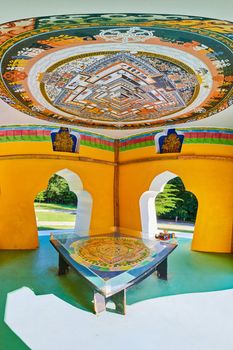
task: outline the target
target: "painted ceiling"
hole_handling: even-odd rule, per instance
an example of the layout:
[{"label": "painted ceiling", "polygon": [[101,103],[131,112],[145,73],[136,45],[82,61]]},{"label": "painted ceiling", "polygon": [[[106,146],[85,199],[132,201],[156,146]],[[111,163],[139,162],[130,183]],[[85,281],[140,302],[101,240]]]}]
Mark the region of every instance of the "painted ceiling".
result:
[{"label": "painted ceiling", "polygon": [[216,114],[221,118],[221,112],[232,104],[232,83],[233,79],[232,56],[233,23],[209,18],[179,15],[133,14],[87,14],[85,15],[62,15],[24,19],[0,25],[0,52],[1,64],[0,87],[0,98],[10,106],[33,117],[50,122],[93,128],[104,128],[120,130],[131,129],[140,129],[182,124],[200,120]]}]

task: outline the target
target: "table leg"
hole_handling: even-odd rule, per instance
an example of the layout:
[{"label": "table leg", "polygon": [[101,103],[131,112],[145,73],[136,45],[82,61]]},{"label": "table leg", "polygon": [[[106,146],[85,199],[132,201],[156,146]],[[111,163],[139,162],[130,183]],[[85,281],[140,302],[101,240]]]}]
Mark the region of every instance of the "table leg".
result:
[{"label": "table leg", "polygon": [[[96,314],[98,314],[102,312],[107,310],[108,311],[124,315],[126,314],[126,290],[123,290],[115,294],[110,297],[106,298],[101,294],[97,292],[94,292],[94,309]],[[106,307],[108,302],[110,302],[114,303],[115,308]]]},{"label": "table leg", "polygon": [[106,310],[106,301],[105,297],[101,294],[97,292],[94,292],[94,308],[95,312],[97,315],[101,312],[102,312]]},{"label": "table leg", "polygon": [[61,254],[59,254],[59,264],[58,271],[58,275],[62,275],[66,274],[66,271],[67,273],[69,267],[65,260],[63,258]]},{"label": "table leg", "polygon": [[162,279],[167,280],[167,258],[161,262],[157,267],[157,274],[158,278]]},{"label": "table leg", "polygon": [[115,309],[108,309],[107,307],[107,310],[120,314],[125,315],[126,313],[126,290],[123,290],[113,295],[109,298],[106,300],[112,301],[115,305]]}]

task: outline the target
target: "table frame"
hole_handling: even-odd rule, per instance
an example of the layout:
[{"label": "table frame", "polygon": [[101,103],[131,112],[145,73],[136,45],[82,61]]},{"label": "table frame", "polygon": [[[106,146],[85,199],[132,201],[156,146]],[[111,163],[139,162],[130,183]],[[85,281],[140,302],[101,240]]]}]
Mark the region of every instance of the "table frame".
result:
[{"label": "table frame", "polygon": [[[165,254],[163,251],[159,253],[160,258],[156,264],[141,275],[132,280],[127,287],[123,288],[118,291],[107,297],[89,280],[80,272],[78,270],[78,264],[70,255],[60,242],[51,235],[50,242],[54,247],[57,251],[59,255],[58,268],[58,275],[65,275],[69,271],[69,267],[73,268],[77,274],[86,280],[93,290],[94,298],[94,310],[97,315],[105,310],[125,315],[126,313],[126,292],[127,290],[143,280],[150,275],[155,272],[157,272],[157,277],[160,279],[167,280],[167,268],[168,266],[167,261],[168,256],[177,246],[177,244],[165,243],[164,242],[161,244],[166,244],[168,250]],[[109,308],[107,306],[108,301],[115,303],[115,309]]]}]

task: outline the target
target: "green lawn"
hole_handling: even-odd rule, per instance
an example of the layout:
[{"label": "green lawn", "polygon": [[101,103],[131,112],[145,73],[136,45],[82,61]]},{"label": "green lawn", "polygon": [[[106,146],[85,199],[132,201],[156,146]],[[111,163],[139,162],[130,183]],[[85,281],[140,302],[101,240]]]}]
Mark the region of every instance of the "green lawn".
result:
[{"label": "green lawn", "polygon": [[[38,226],[38,230],[44,230],[69,229],[73,227],[73,225],[68,226],[64,226],[62,222],[66,222],[75,223],[76,217],[76,215],[74,214],[63,212],[59,212],[49,211],[55,209],[68,210],[72,210],[76,209],[76,206],[66,205],[62,204],[44,203],[36,203],[35,201],[35,209],[37,220],[40,222],[45,221],[50,222],[46,225],[40,226]],[[41,211],[43,212],[38,211],[39,209],[48,210],[46,211]]]},{"label": "green lawn", "polygon": [[35,202],[34,204],[35,208],[46,209],[63,209],[72,210],[78,208],[75,206],[65,204],[61,204],[47,203],[41,203]]},{"label": "green lawn", "polygon": [[69,230],[75,228],[72,226],[54,226],[50,224],[51,225],[45,226],[38,226],[38,231],[48,231],[52,230],[50,231],[57,230]]},{"label": "green lawn", "polygon": [[49,212],[51,211],[45,212],[37,212],[36,210],[36,216],[38,221],[42,221],[61,222],[74,222],[76,218],[76,215],[68,213],[58,212]]}]

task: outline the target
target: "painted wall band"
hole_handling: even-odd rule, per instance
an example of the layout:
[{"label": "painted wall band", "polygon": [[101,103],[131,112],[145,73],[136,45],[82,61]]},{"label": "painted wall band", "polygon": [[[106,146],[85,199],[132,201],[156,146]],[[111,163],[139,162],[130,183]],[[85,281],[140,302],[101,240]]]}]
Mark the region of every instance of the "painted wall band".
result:
[{"label": "painted wall band", "polygon": [[[17,126],[0,127],[0,143],[11,142],[50,142],[51,140],[50,135],[51,131],[59,127]],[[184,144],[210,144],[233,145],[233,130],[229,129],[202,129],[199,128],[195,129],[176,129],[183,132],[185,137]],[[154,137],[160,130],[146,134],[142,134],[120,139],[119,144],[120,151],[124,151],[139,148],[154,146]],[[114,152],[114,139],[109,138],[101,135],[78,131],[81,136],[81,145],[94,148],[110,151]]]},{"label": "painted wall band", "polygon": [[77,161],[93,163],[97,163],[117,167],[122,165],[126,165],[136,163],[143,163],[151,161],[156,161],[179,160],[190,160],[197,159],[214,160],[229,161],[233,161],[233,156],[209,155],[196,154],[194,155],[167,154],[162,154],[156,155],[152,157],[140,158],[130,160],[122,161],[117,161],[117,157],[115,162],[98,159],[87,157],[76,156],[62,155],[40,154],[13,154],[9,155],[0,155],[0,161],[2,160],[7,161],[5,160],[36,159],[43,159],[48,160],[46,159],[62,160]]}]

